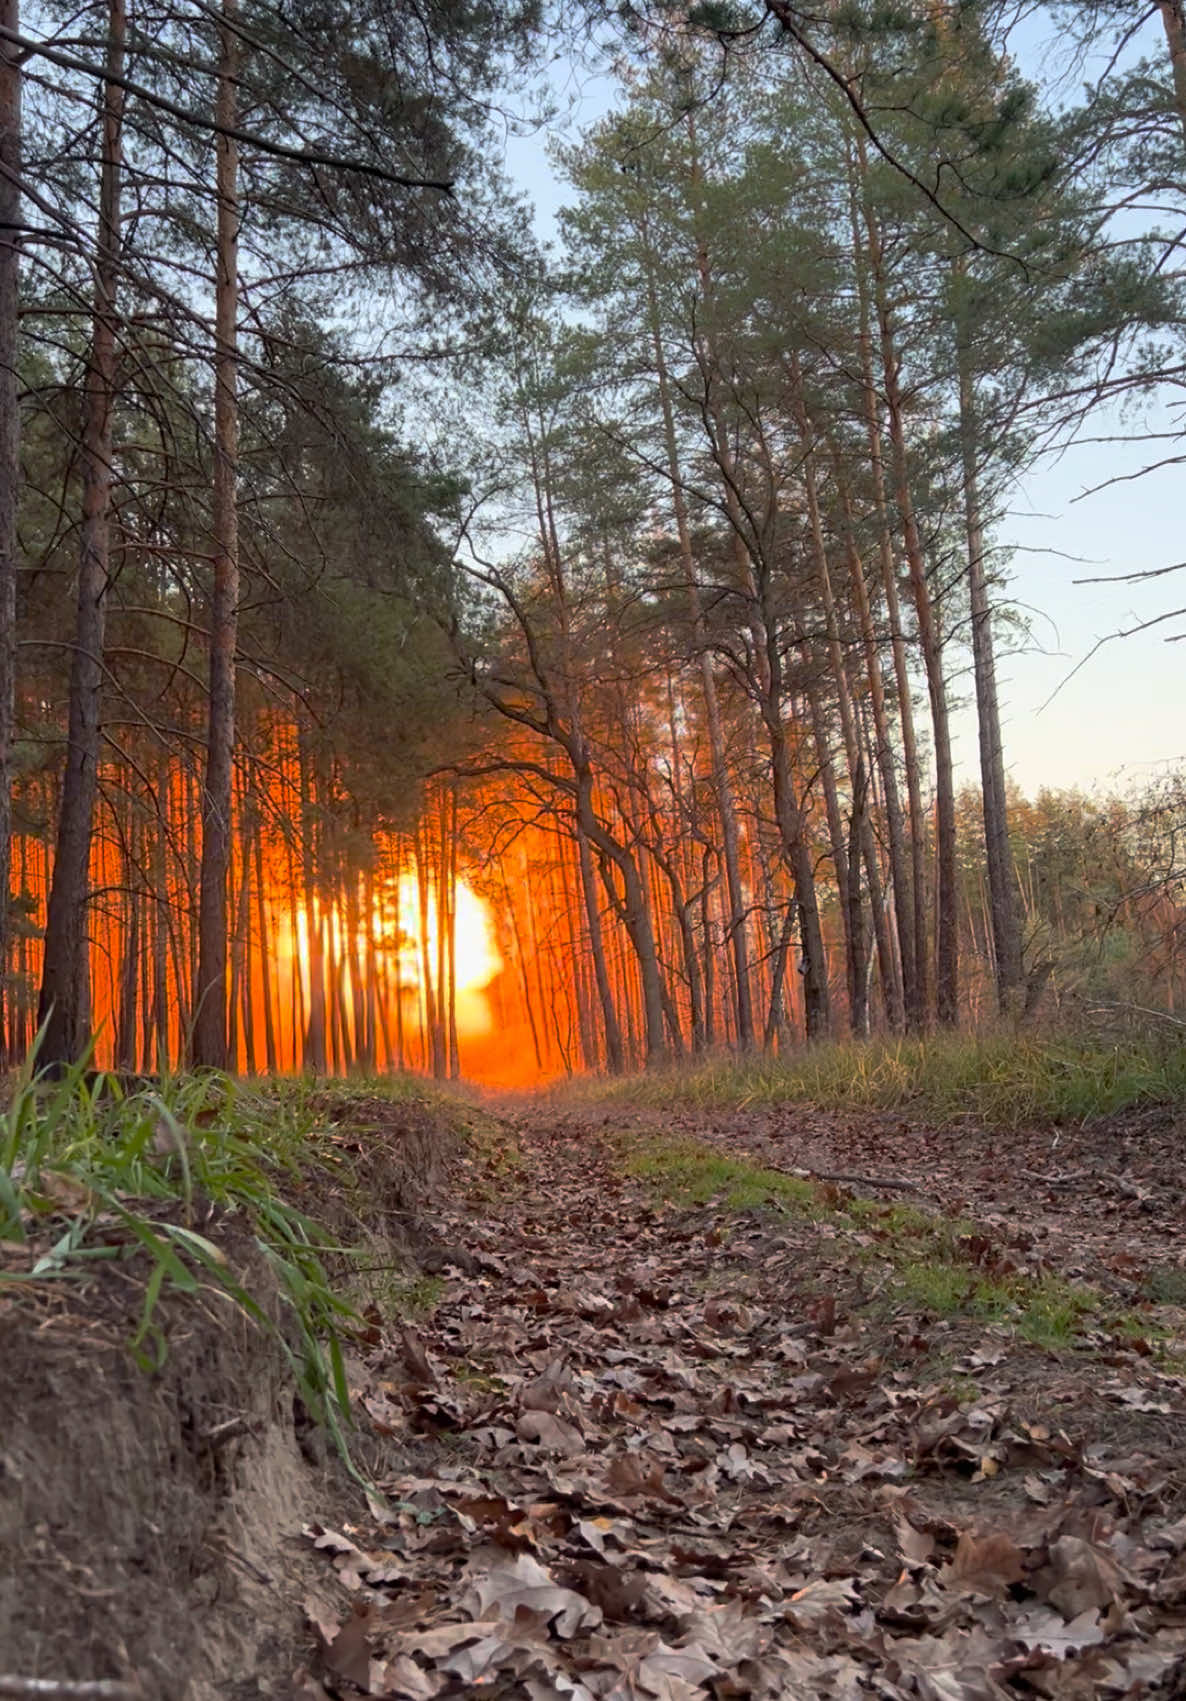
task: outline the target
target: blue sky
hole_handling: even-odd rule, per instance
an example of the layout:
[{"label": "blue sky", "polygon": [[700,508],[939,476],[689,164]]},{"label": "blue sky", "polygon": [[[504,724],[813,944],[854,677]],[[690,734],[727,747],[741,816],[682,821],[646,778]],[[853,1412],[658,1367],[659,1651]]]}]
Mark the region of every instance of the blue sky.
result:
[{"label": "blue sky", "polygon": [[[1013,780],[1029,795],[1043,786],[1124,789],[1186,759],[1186,646],[1166,641],[1167,634],[1186,630],[1186,618],[1126,639],[1111,639],[1087,660],[1098,640],[1186,603],[1186,572],[1146,584],[1076,585],[1074,580],[1160,568],[1186,559],[1186,466],[1171,467],[1084,497],[1083,492],[1115,476],[1134,472],[1168,447],[1083,444],[1034,469],[1016,492],[997,540],[1013,549],[1009,594],[1029,619],[1030,639],[998,660],[1006,759]],[[507,141],[507,172],[534,206],[537,232],[546,242],[556,237],[556,215],[568,192],[550,167],[546,132]],[[596,120],[613,100],[613,85],[603,77],[566,71],[555,92],[566,114],[553,132],[571,136]],[[979,773],[974,716],[966,707],[955,715],[956,755],[963,777],[973,781]],[[1134,427],[1101,415],[1091,429],[1096,436]],[[971,675],[953,682],[957,696],[971,697]]]}]

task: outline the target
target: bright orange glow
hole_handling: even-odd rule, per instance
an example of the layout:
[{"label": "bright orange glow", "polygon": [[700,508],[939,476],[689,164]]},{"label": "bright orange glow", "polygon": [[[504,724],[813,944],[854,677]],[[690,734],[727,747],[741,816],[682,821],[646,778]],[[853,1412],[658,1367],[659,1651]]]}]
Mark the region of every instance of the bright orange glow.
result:
[{"label": "bright orange glow", "polygon": [[[503,960],[495,941],[493,924],[489,907],[462,878],[456,884],[454,926],[455,971],[458,995],[478,992],[487,987],[503,967]],[[418,886],[415,872],[401,873],[398,883],[398,906],[399,924],[403,934],[404,980],[418,986],[421,969]],[[437,901],[435,892],[430,890],[427,899],[427,941],[430,957],[435,962],[438,949]]]}]

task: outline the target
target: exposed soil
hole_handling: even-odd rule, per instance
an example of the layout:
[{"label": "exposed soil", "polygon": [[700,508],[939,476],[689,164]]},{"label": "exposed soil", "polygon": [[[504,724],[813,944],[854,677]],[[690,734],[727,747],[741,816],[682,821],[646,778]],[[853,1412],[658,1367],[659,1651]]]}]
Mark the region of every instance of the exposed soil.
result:
[{"label": "exposed soil", "polygon": [[[287,1694],[304,1635],[302,1597],[320,1583],[323,1568],[299,1534],[309,1517],[354,1505],[358,1491],[303,1408],[279,1341],[238,1309],[212,1281],[193,1295],[165,1291],[138,1346],[149,1262],[142,1256],[90,1266],[92,1273],[0,1288],[0,1673],[56,1681],[131,1680],[150,1701],[211,1701]],[[289,1195],[349,1245],[367,1236],[396,1267],[427,1240],[420,1212],[440,1185],[458,1138],[423,1106],[353,1097],[323,1106],[339,1123],[329,1151],[305,1176],[291,1178]],[[271,1268],[239,1220],[212,1214],[197,1201],[202,1235],[220,1249],[239,1281],[285,1334],[290,1327]],[[360,1463],[372,1466],[373,1436],[361,1435],[356,1446]],[[31,1262],[28,1248],[10,1248],[12,1265]],[[51,1239],[63,1229],[50,1218],[43,1232]]]},{"label": "exposed soil", "polygon": [[[895,1298],[877,1219],[673,1203],[622,1172],[621,1130],[688,1135],[786,1171],[840,1172],[912,1184],[881,1196],[971,1214],[981,1235],[1037,1270],[1086,1271],[1171,1335],[1184,1313],[1150,1288],[1151,1272],[1178,1270],[1184,1253],[1173,1209],[1182,1166],[1171,1134],[1152,1126],[1091,1137],[941,1135],[797,1112],[708,1118],[540,1102],[502,1106],[505,1147],[453,1158],[449,1203],[431,1197],[448,1149],[419,1126],[426,1152],[400,1193],[374,1158],[386,1232],[403,1231],[441,1280],[432,1317],[412,1324],[377,1312],[347,1365],[360,1421],[356,1449],[383,1497],[322,1466],[297,1424],[278,1356],[217,1297],[168,1301],[169,1354],[149,1378],[127,1356],[138,1300],[107,1267],[84,1292],[61,1283],[0,1312],[0,1553],[0,1669],[61,1679],[137,1676],[147,1694],[178,1701],[489,1695],[581,1701],[689,1701],[698,1696],[921,1697],[924,1701],[1186,1695],[1186,1385],[1141,1338],[1095,1337],[1052,1353],[1024,1343],[1007,1324],[936,1316]],[[340,1136],[382,1152],[378,1109]],[[353,1186],[338,1201],[344,1220],[360,1216]]]},{"label": "exposed soil", "polygon": [[[165,1296],[156,1319],[160,1332],[145,1348],[164,1358],[159,1372],[145,1373],[128,1349],[140,1319],[146,1271],[134,1261],[118,1269],[110,1265],[84,1286],[65,1280],[6,1295],[0,1313],[0,1551],[0,1670],[61,1680],[138,1678],[147,1696],[173,1700],[277,1694],[289,1672],[295,1626],[290,1583],[309,1567],[294,1542],[302,1512],[341,1495],[305,1458],[299,1445],[292,1388],[279,1345],[212,1289],[196,1296]],[[275,1313],[276,1287],[260,1254],[233,1224],[204,1230]]]}]

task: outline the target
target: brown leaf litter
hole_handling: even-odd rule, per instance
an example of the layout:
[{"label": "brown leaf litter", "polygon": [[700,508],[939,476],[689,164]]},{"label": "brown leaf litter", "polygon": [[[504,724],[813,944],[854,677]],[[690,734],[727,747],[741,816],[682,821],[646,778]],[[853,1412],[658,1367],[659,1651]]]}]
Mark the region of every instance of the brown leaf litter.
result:
[{"label": "brown leaf litter", "polygon": [[[627,1178],[590,1115],[559,1116],[545,1105],[522,1121],[522,1166],[477,1209],[462,1199],[439,1231],[466,1249],[430,1322],[412,1331],[391,1324],[350,1367],[362,1421],[383,1437],[392,1463],[381,1489],[346,1525],[308,1524],[307,1541],[323,1556],[328,1590],[307,1602],[310,1643],[296,1695],[428,1698],[483,1694],[547,1701],[691,1701],[695,1697],[920,1697],[924,1701],[1177,1695],[1186,1693],[1186,1480],[1180,1451],[1184,1384],[1139,1348],[1050,1354],[1016,1341],[1002,1325],[940,1319],[881,1301],[859,1242],[830,1223],[771,1212],[672,1206]],[[878,1156],[900,1175],[907,1153],[877,1154],[834,1139],[818,1165],[863,1170]],[[1063,1189],[1050,1242],[1072,1243],[1077,1225]],[[696,1130],[737,1150],[742,1124]],[[1119,1256],[1116,1235],[1092,1241],[1093,1256]],[[930,1152],[922,1151],[917,1185],[934,1189]],[[770,1161],[770,1124],[748,1129]]]}]

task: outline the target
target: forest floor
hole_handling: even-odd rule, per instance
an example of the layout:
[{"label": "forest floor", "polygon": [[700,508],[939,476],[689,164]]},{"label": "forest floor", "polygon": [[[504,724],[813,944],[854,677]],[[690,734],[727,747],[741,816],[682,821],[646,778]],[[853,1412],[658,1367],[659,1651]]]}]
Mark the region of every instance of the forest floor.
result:
[{"label": "forest floor", "polygon": [[470,1694],[675,1701],[701,1696],[996,1698],[1186,1695],[1186,1250],[1181,1229],[1182,1144],[1172,1117],[1152,1112],[1061,1135],[918,1130],[898,1117],[773,1109],[709,1113],[543,1098],[496,1105],[498,1136],[463,1158],[448,1208],[435,1213],[439,1271],[416,1322],[382,1320],[348,1367],[360,1418],[388,1442],[392,1467],[350,1516],[307,1523],[303,1539],[324,1562],[324,1581],[304,1601],[315,1647],[295,1687],[300,1701],[361,1694],[421,1698]]},{"label": "forest floor", "polygon": [[[7,1221],[0,1258],[0,1695],[157,1701],[443,1701],[479,1694],[535,1701],[728,1701],[730,1697],[973,1701],[1186,1695],[1186,1239],[1182,1232],[1183,1118],[1167,1108],[1130,1111],[1075,1127],[994,1133],[967,1121],[924,1127],[902,1112],[766,1104],[708,1108],[586,1091],[472,1103],[435,1099],[414,1082],[254,1085],[193,1080],[130,1097],[18,1097],[8,1114]],[[303,1402],[311,1367],[352,1411],[350,1476]]]}]

